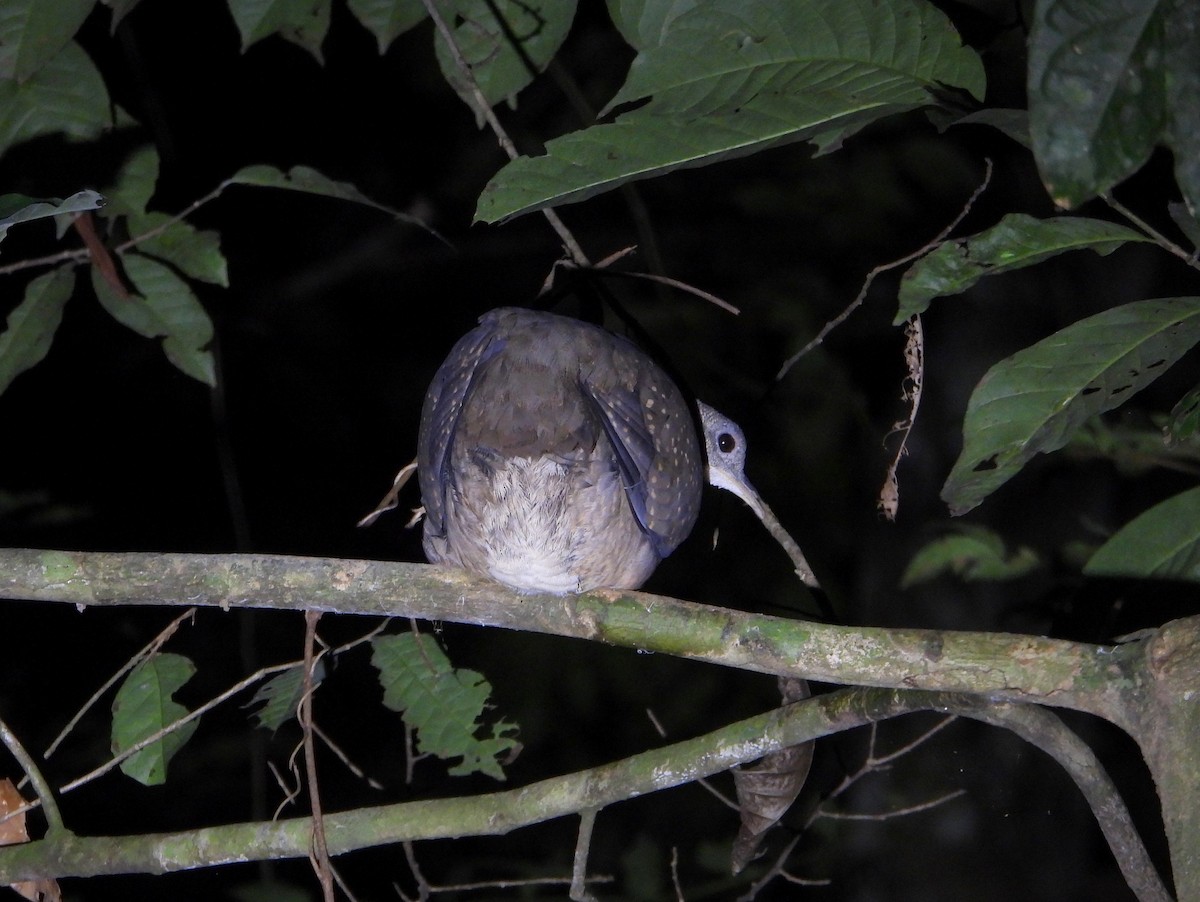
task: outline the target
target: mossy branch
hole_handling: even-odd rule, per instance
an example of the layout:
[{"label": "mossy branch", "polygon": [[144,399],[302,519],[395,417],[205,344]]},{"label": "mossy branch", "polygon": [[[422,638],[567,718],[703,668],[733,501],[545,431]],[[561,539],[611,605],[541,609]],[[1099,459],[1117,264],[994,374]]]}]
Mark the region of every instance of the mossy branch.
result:
[{"label": "mossy branch", "polygon": [[85,605],[177,605],[304,610],[420,618],[507,628],[594,640],[760,672],[845,684],[981,694],[998,701],[1034,702],[1095,713],[1128,729],[1135,717],[1122,690],[1139,655],[1137,644],[1102,646],[1014,634],[837,626],[744,612],[630,591],[600,591],[577,596],[523,595],[458,571],[422,564],[281,556],[74,552],[0,548],[0,598],[40,600]]},{"label": "mossy branch", "polygon": [[[1000,704],[1030,702],[1091,712],[1124,727],[1140,744],[1160,791],[1180,896],[1200,887],[1200,867],[1191,853],[1197,826],[1190,780],[1199,764],[1192,742],[1200,726],[1191,688],[1200,669],[1200,618],[1173,622],[1135,643],[1101,646],[1013,634],[849,627],[781,619],[635,592],[598,592],[577,596],[522,595],[456,571],[420,564],[277,556],[72,552],[0,548],[0,598],[92,605],[173,605],[284,609],[411,617],[517,629],[600,641],[760,672],[875,688],[841,690],[729,726],[703,737],[602,767],[510,791],[469,798],[412,802],[326,815],[331,853],[404,840],[495,833],[697,779],[793,744],[912,710],[938,708],[1011,727],[1059,760],[1085,792],[1125,870],[1145,900],[1167,898],[1136,842],[1128,822],[1112,820],[1120,799],[1085,761],[1086,746],[1045,739],[1055,732],[1031,728],[1026,720],[1037,709]],[[233,825],[159,836],[85,838],[63,835],[0,851],[0,882],[32,876],[167,871],[236,861],[307,854],[310,825],[304,818],[276,823]]]}]

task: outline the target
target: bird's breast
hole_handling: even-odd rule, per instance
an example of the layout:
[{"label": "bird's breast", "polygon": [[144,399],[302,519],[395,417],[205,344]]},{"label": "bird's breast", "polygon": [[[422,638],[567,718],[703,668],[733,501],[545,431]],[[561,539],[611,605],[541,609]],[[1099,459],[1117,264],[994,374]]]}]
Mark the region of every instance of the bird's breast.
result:
[{"label": "bird's breast", "polygon": [[598,587],[633,588],[642,584],[660,560],[628,505],[622,485],[608,455],[502,456],[485,447],[459,449],[454,470],[453,501],[448,505],[443,537],[426,534],[425,547],[430,558],[482,573],[518,590],[560,593],[587,591]]}]

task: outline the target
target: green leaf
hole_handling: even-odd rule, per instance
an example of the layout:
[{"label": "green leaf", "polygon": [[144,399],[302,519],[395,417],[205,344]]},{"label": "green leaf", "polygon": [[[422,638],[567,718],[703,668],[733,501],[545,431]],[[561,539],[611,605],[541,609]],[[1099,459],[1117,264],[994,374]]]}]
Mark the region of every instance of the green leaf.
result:
[{"label": "green leaf", "polygon": [[1071,207],[1104,192],[1138,169],[1147,159],[1156,143],[1165,142],[1175,154],[1179,181],[1194,208],[1200,201],[1200,113],[1195,102],[1200,86],[1200,7],[1185,0],[1150,0],[1134,3],[1123,0],[1038,0],[1029,43],[1028,91],[1034,152],[1048,191],[1060,206]]},{"label": "green leaf", "polygon": [[48,217],[96,209],[106,204],[106,198],[93,190],[85,189],[65,199],[36,199],[14,194],[0,196],[0,242],[5,237],[9,228],[15,224]]},{"label": "green leaf", "polygon": [[1195,487],[1162,502],[1140,515],[1117,532],[1091,557],[1084,569],[1086,575],[1170,579],[1200,582],[1200,487]]},{"label": "green leaf", "polygon": [[123,298],[92,268],[92,283],[100,303],[119,322],[146,338],[163,337],[163,349],[169,361],[187,375],[211,386],[216,385],[215,366],[212,353],[205,349],[213,337],[212,323],[204,309],[183,280],[169,267],[149,257],[132,252],[121,255],[122,262],[138,293]]},{"label": "green leaf", "polygon": [[490,686],[481,674],[468,670],[455,669],[435,639],[427,635],[408,633],[378,637],[373,640],[372,664],[379,670],[385,706],[402,714],[407,724],[417,731],[418,751],[446,759],[462,759],[449,770],[454,776],[480,772],[501,780],[506,779],[498,758],[513,756],[519,748],[516,725],[503,720],[485,725],[481,720],[489,706]]},{"label": "green leaf", "polygon": [[155,190],[159,174],[159,158],[156,148],[151,145],[145,145],[134,150],[123,164],[118,173],[115,184],[105,190],[105,194],[109,201],[106,211],[106,216],[138,214],[145,211]]},{"label": "green leaf", "polygon": [[[113,704],[112,752],[119,754],[160,731],[189,713],[187,709],[172,699],[172,695],[195,674],[195,666],[190,660],[177,654],[164,653],[152,656],[134,669],[119,688]],[[192,721],[149,745],[124,761],[120,766],[127,775],[148,786],[164,784],[169,762],[191,737],[198,723]]]},{"label": "green leaf", "polygon": [[22,302],[8,315],[5,332],[0,333],[0,393],[4,392],[17,376],[40,362],[48,352],[57,329],[61,322],[64,307],[73,292],[75,280],[72,266],[64,265],[33,280],[27,285]]},{"label": "green leaf", "polygon": [[[297,708],[303,693],[303,666],[296,666],[274,676],[260,687],[246,707],[262,706],[252,714],[257,726],[267,729],[273,732],[289,720],[296,717]],[[325,667],[322,660],[317,660],[314,670],[313,685],[318,685],[325,677]]]},{"label": "green leaf", "polygon": [[384,53],[398,36],[414,27],[426,18],[427,13],[420,0],[348,0],[348,7],[361,24],[370,31],[377,41],[380,54]]},{"label": "green leaf", "polygon": [[352,183],[335,181],[316,170],[306,166],[295,166],[286,173],[275,167],[264,164],[256,164],[242,168],[224,182],[223,186],[232,184],[283,189],[340,199],[371,206],[389,213],[394,212],[365,196]]},{"label": "green leaf", "polygon": [[323,62],[321,48],[330,24],[331,0],[228,0],[229,8],[241,36],[243,53],[256,42],[276,33],[310,52],[318,62]]},{"label": "green leaf", "polygon": [[17,83],[25,82],[67,45],[78,30],[94,5],[94,0],[3,0],[0,4],[0,79],[15,79]]},{"label": "green leaf", "polygon": [[955,532],[929,542],[914,555],[901,579],[901,588],[908,588],[946,574],[954,575],[966,582],[996,581],[1020,578],[1040,566],[1039,556],[1031,549],[1023,545],[1014,552],[1009,552],[1002,537],[990,529],[973,525],[960,525]]},{"label": "green leaf", "polygon": [[1091,418],[1076,431],[1064,451],[1076,460],[1098,458],[1110,461],[1121,476],[1136,478],[1159,468],[1182,470],[1186,472],[1200,472],[1200,444],[1193,441],[1178,442],[1170,440],[1168,431],[1163,428],[1165,419],[1161,414],[1154,414],[1146,423],[1135,417],[1109,418],[1098,416]]},{"label": "green leaf", "polygon": [[1176,403],[1171,412],[1166,429],[1167,441],[1172,444],[1200,444],[1200,384],[1190,390]]},{"label": "green leaf", "polygon": [[12,80],[0,80],[0,155],[16,144],[40,135],[61,132],[73,138],[87,139],[95,137],[112,124],[110,102],[103,78],[86,54],[77,44],[69,43],[31,78],[22,84]]},{"label": "green leaf", "polygon": [[970,237],[942,242],[936,249],[915,263],[903,276],[899,293],[899,308],[893,324],[898,325],[925,310],[934,297],[962,292],[985,276],[1004,273],[1036,264],[1067,251],[1089,249],[1105,256],[1126,242],[1146,242],[1150,239],[1126,227],[1099,220],[1070,217],[1059,217],[1042,220],[1023,214],[1008,214],[994,227]]},{"label": "green leaf", "polygon": [[666,34],[668,25],[677,17],[695,7],[699,0],[607,0],[608,11],[611,19],[626,41],[638,51],[660,45]]},{"label": "green leaf", "polygon": [[1088,418],[1118,406],[1152,382],[1200,340],[1200,297],[1183,297],[1132,302],[1082,320],[994,365],[977,385],[968,404],[964,426],[964,448],[940,494],[955,515],[969,511],[1021,469],[1035,454],[1061,449]]},{"label": "green leaf", "polygon": [[[576,0],[453,0],[452,7],[459,24],[452,23],[455,41],[490,107],[511,98],[546,67],[568,34],[575,14]],[[473,92],[457,67],[440,33],[436,41],[437,57],[444,76],[465,103],[480,115]]]},{"label": "green leaf", "polygon": [[334,181],[316,170],[305,166],[297,166],[285,173],[275,167],[264,164],[255,164],[243,168],[222,183],[222,189],[230,185],[241,185],[284,189],[343,200],[365,205],[380,211],[395,219],[418,226],[444,243],[450,244],[439,233],[416,216],[390,208],[367,197],[350,183]]},{"label": "green leaf", "polygon": [[985,125],[997,129],[1027,149],[1031,149],[1032,141],[1029,132],[1029,115],[1025,109],[987,108],[962,116],[947,110],[933,110],[929,116],[940,132],[952,126],[971,125]]},{"label": "green leaf", "polygon": [[1200,248],[1200,221],[1194,213],[1188,209],[1187,204],[1177,203],[1168,203],[1167,207],[1169,215],[1191,243],[1193,249]]},{"label": "green leaf", "polygon": [[176,219],[164,213],[152,212],[129,217],[129,233],[136,237],[160,229],[154,236],[138,241],[138,250],[142,253],[167,262],[192,279],[229,287],[227,263],[220,249],[220,234],[215,231],[200,231],[185,221]]},{"label": "green leaf", "polygon": [[708,0],[669,20],[659,43],[637,54],[626,81],[606,109],[652,97],[660,112],[689,118],[730,111],[763,94],[827,91],[866,92],[881,86],[900,85],[917,105],[928,101],[927,90],[940,84],[964,87],[981,100],[985,79],[979,58],[962,44],[948,19],[931,5],[917,0],[801,0],[785,4],[773,0]]},{"label": "green leaf", "polygon": [[667,22],[661,44],[641,52],[614,104],[651,98],[646,104],[614,120],[549,141],[544,156],[519,158],[505,166],[482,192],[475,219],[492,222],[544,207],[583,200],[635,180],[742,156],[787,142],[812,141],[823,153],[872,121],[931,103],[931,91],[943,85],[962,87],[980,96],[985,82],[977,54],[962,45],[948,18],[923,0],[796,0],[785,4],[763,0],[707,0]]}]

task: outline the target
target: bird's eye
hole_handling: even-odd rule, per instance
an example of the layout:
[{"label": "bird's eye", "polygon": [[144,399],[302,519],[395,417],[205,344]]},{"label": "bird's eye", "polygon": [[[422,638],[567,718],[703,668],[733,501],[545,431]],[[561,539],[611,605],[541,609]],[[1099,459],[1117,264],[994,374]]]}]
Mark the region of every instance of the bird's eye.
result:
[{"label": "bird's eye", "polygon": [[727,432],[719,434],[717,441],[718,447],[722,453],[728,454],[736,448],[737,442],[734,436]]}]

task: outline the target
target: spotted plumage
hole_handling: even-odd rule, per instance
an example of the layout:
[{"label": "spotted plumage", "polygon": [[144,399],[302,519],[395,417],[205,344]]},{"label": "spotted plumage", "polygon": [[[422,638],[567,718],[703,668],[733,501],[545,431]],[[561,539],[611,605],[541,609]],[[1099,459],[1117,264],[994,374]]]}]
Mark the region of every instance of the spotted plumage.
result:
[{"label": "spotted plumage", "polygon": [[455,565],[525,591],[577,592],[599,587],[630,588],[640,586],[660,562],[690,533],[697,516],[706,471],[689,405],[666,373],[631,342],[590,324],[542,312],[503,307],[490,312],[456,344],[434,377],[423,408],[418,448],[419,479],[426,512],[424,546],[429,560]]}]

